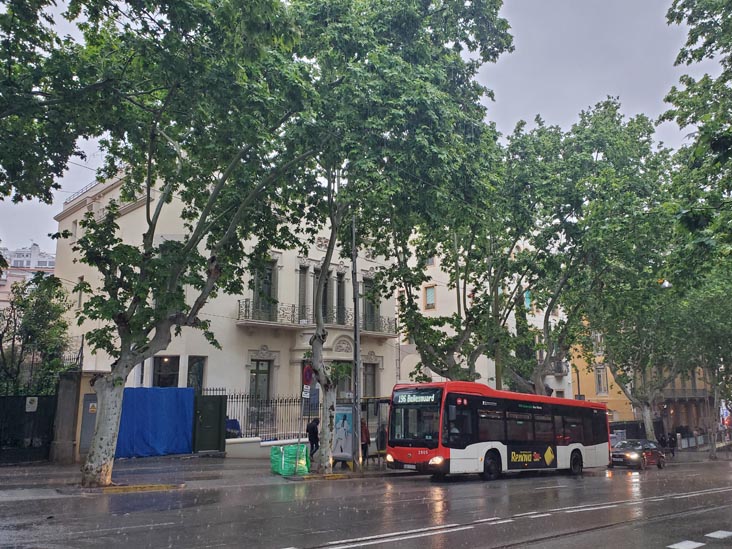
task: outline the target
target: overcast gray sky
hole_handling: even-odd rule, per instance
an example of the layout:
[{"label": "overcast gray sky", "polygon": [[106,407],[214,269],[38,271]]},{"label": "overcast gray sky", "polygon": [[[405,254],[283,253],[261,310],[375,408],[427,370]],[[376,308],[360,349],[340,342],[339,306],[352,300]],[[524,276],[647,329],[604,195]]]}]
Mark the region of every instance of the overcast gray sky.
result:
[{"label": "overcast gray sky", "polygon": [[[498,63],[484,68],[480,80],[495,92],[495,102],[489,104],[489,117],[503,134],[510,133],[519,120],[532,121],[538,113],[549,123],[568,128],[576,119],[579,112],[610,96],[619,97],[627,116],[644,113],[654,119],[666,109],[662,98],[683,73],[699,74],[700,70],[674,67],[674,59],[685,39],[685,30],[666,25],[665,14],[671,0],[506,0],[501,14],[508,19],[514,36],[515,52],[503,56]],[[18,205],[0,201],[0,246],[15,248],[30,245],[31,241],[37,242],[44,251],[55,252],[55,243],[46,236],[57,229],[52,217],[62,210],[63,200],[93,180],[95,172],[72,164],[52,205],[30,203]],[[658,139],[675,149],[683,143],[683,135],[674,125],[667,123],[658,128]],[[101,161],[92,148],[88,165],[95,168]]]}]

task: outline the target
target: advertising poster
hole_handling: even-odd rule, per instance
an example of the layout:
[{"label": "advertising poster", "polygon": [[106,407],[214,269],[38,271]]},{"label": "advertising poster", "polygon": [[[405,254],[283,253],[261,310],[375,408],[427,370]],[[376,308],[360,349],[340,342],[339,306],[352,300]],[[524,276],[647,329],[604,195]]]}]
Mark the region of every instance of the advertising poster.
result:
[{"label": "advertising poster", "polygon": [[333,458],[337,460],[351,460],[353,453],[352,449],[353,441],[353,410],[350,405],[336,406],[335,429],[333,447]]},{"label": "advertising poster", "polygon": [[556,461],[556,447],[550,445],[533,444],[529,445],[508,445],[508,469],[535,469],[554,468],[557,466]]}]

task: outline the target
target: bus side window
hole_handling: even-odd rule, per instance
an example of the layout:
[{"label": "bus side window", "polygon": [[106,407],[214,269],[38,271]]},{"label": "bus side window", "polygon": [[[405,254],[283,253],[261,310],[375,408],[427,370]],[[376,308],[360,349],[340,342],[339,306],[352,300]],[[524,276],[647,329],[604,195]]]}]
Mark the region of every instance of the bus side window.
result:
[{"label": "bus side window", "polygon": [[592,410],[588,409],[583,411],[583,425],[584,443],[587,445],[592,445],[596,443],[594,439],[592,427]]},{"label": "bus side window", "polygon": [[608,435],[607,414],[602,411],[596,411],[593,415],[593,437],[596,444],[604,443],[608,442]]},{"label": "bus side window", "polygon": [[534,426],[535,440],[540,442],[553,443],[554,439],[553,425],[551,416],[538,414],[534,414]]},{"label": "bus side window", "polygon": [[562,415],[558,414],[554,416],[555,434],[555,440],[557,445],[566,445],[566,440],[564,434],[563,419]]},{"label": "bus side window", "polygon": [[503,442],[505,439],[505,424],[503,411],[495,410],[481,410],[478,410],[478,440],[482,442],[489,441],[498,441]]},{"label": "bus side window", "polygon": [[580,418],[572,417],[564,417],[565,437],[567,444],[574,443],[583,443],[583,426]]}]

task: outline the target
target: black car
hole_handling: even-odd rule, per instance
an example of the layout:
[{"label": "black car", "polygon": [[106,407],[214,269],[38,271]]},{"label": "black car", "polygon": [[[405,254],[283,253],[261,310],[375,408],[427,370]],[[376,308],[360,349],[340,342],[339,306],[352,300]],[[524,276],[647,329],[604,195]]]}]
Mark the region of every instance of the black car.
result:
[{"label": "black car", "polygon": [[632,468],[643,469],[650,465],[656,465],[659,469],[663,469],[666,463],[665,456],[661,448],[654,442],[644,439],[628,439],[617,443],[612,449],[609,467],[619,466],[623,466]]}]

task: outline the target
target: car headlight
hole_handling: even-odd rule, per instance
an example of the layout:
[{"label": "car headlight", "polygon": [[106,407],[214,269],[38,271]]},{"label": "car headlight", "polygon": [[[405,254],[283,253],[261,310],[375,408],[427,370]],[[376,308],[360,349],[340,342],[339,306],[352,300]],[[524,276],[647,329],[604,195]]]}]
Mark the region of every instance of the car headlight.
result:
[{"label": "car headlight", "polygon": [[636,452],[632,452],[625,455],[630,459],[635,460],[639,458],[640,457],[638,453]]},{"label": "car headlight", "polygon": [[394,459],[392,455],[388,453],[387,453],[385,458],[387,462],[392,463],[394,462]]},{"label": "car headlight", "polygon": [[445,459],[441,456],[436,456],[432,458],[431,458],[428,463],[430,465],[439,465],[443,464],[444,460]]}]

